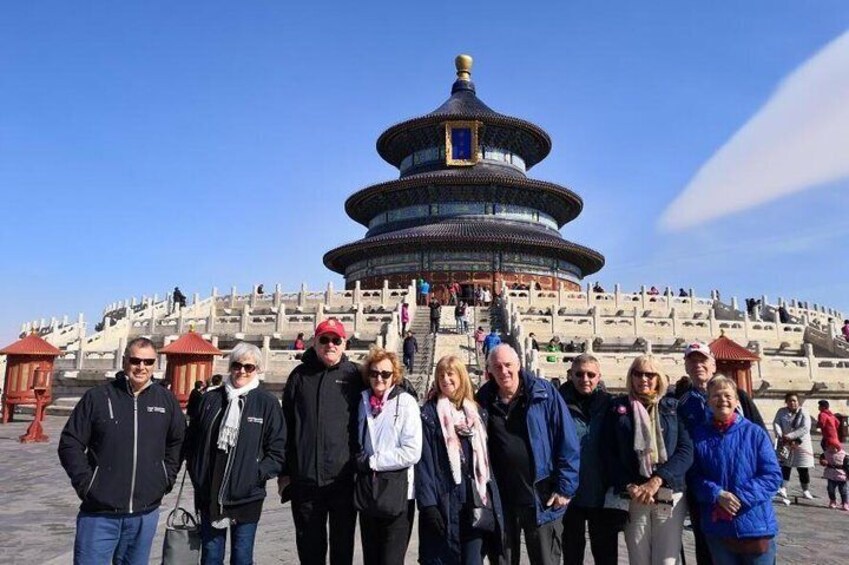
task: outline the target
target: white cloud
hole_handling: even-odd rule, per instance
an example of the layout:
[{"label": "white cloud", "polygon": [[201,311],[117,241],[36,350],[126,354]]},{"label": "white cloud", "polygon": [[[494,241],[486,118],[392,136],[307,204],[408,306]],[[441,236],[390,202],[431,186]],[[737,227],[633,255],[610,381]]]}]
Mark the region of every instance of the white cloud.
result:
[{"label": "white cloud", "polygon": [[667,208],[660,219],[660,227],[667,230],[681,230],[771,201],[784,196],[849,176],[849,30],[808,60],[786,78],[762,108],[722,147],[702,166],[683,191]]}]

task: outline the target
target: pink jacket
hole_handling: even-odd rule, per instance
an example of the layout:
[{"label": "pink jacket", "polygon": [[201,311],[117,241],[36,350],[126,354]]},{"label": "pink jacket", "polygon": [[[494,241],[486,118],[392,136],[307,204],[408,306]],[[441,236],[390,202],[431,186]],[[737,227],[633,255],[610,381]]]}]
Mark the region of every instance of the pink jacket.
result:
[{"label": "pink jacket", "polygon": [[823,477],[829,480],[840,482],[847,482],[847,475],[844,469],[845,460],[847,453],[842,449],[836,452],[828,450],[822,455],[821,462],[825,461],[826,466],[823,472]]}]

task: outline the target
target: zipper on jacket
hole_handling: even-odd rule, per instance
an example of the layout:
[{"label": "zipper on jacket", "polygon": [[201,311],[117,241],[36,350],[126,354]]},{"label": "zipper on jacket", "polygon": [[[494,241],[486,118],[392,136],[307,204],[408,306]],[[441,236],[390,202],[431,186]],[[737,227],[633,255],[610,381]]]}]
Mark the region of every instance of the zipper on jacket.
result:
[{"label": "zipper on jacket", "polygon": [[109,410],[110,420],[114,420],[114,416],[113,407],[111,401],[111,399],[107,397],[108,408]]},{"label": "zipper on jacket", "polygon": [[85,492],[83,498],[87,497],[92,487],[97,475],[99,470],[99,466],[96,466],[91,479]]},{"label": "zipper on jacket", "polygon": [[165,482],[166,486],[167,486],[169,482],[167,468],[166,468],[164,460],[160,463],[162,464],[163,471],[165,478]]},{"label": "zipper on jacket", "polygon": [[133,443],[133,461],[131,481],[131,487],[129,501],[129,513],[133,514],[133,501],[136,478],[137,467],[138,445],[137,439],[138,437],[138,397],[133,394],[134,412],[134,423],[133,430],[134,428]]}]

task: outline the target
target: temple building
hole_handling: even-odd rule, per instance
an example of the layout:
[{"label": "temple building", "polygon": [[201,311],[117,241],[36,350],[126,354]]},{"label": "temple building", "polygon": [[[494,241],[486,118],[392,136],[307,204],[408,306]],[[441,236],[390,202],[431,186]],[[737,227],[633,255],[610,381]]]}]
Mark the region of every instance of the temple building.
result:
[{"label": "temple building", "polygon": [[448,100],[431,113],[392,126],[379,137],[376,148],[381,157],[400,171],[399,179],[369,186],[351,195],[345,203],[347,215],[368,229],[364,238],[329,251],[324,257],[326,267],[344,276],[348,289],[358,281],[363,288],[379,288],[385,279],[393,286],[408,285],[411,279],[423,278],[437,286],[458,282],[468,291],[472,286],[499,288],[502,281],[509,286],[538,284],[542,289],[568,288],[579,290],[583,278],[598,271],[605,264],[602,254],[564,239],[558,230],[581,214],[583,199],[566,187],[528,177],[528,171],[547,156],[551,148],[550,136],[535,124],[493,111],[478,98],[471,77],[472,58],[462,54],[456,58],[457,77]]}]

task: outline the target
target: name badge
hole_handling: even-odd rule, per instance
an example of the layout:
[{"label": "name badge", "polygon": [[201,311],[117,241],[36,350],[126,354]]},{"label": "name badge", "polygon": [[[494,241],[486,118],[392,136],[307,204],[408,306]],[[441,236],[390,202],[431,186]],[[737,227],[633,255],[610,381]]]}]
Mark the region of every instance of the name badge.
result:
[{"label": "name badge", "polygon": [[247,417],[247,423],[263,424],[264,421],[263,418],[250,417],[251,416]]},{"label": "name badge", "polygon": [[153,413],[153,412],[165,414],[167,410],[163,407],[155,406],[151,406],[147,407],[147,413]]}]

